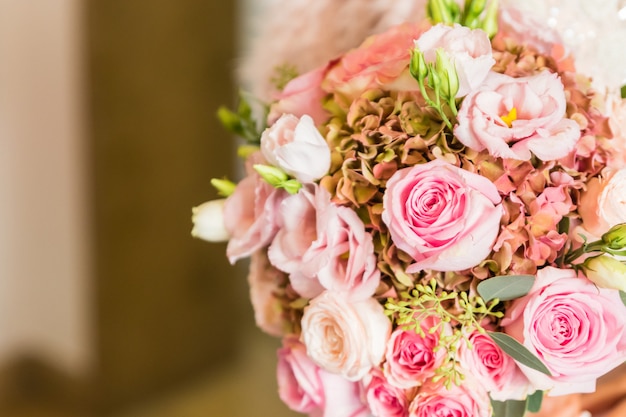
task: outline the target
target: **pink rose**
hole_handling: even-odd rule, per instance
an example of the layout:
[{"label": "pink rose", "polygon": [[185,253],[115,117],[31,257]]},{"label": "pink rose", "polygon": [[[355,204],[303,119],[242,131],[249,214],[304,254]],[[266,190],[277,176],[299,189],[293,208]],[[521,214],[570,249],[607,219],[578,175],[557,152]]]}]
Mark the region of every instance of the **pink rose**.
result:
[{"label": "pink rose", "polygon": [[278,288],[279,283],[285,278],[282,273],[274,268],[269,262],[265,251],[261,250],[252,254],[248,277],[251,301],[253,308],[256,325],[265,332],[271,335],[278,337],[282,335],[284,322],[282,315],[282,310],[280,302],[275,296],[275,292]]},{"label": "pink rose", "polygon": [[278,352],[277,378],[280,398],[290,409],[302,413],[308,413],[312,416],[327,417],[365,417],[369,416],[367,407],[362,401],[359,383],[349,381],[337,375],[331,374],[322,370],[307,356],[305,346],[300,343],[295,336],[289,336],[283,339],[283,347]]},{"label": "pink rose", "polygon": [[238,183],[233,194],[228,197],[224,205],[224,226],[231,236],[227,248],[227,255],[230,262],[234,263],[239,259],[249,256],[257,250],[270,243],[278,230],[276,215],[280,203],[287,194],[284,190],[275,188],[267,183],[256,173],[252,173]]},{"label": "pink rose", "polygon": [[[371,234],[366,231],[363,223],[352,209],[330,203],[330,195],[321,187],[317,189],[315,199],[316,221],[316,238],[302,255],[300,262],[295,270],[290,271],[290,279],[293,287],[300,295],[310,298],[317,296],[325,289],[341,294],[347,301],[357,301],[369,298],[374,294],[380,282],[380,275]],[[303,241],[308,241],[308,238],[303,237]]]},{"label": "pink rose", "polygon": [[442,365],[447,353],[444,349],[437,349],[441,335],[439,330],[431,334],[430,329],[435,327],[437,318],[430,316],[421,321],[420,325],[424,333],[424,338],[413,330],[405,330],[398,328],[393,332],[387,345],[386,360],[384,367],[384,372],[390,384],[396,387],[406,389],[418,386],[435,375],[435,371]]},{"label": "pink rose", "polygon": [[408,417],[408,407],[409,403],[404,390],[395,387],[388,383],[383,374],[375,368],[367,378],[368,382],[364,383],[367,401],[372,414],[376,417]]},{"label": "pink rose", "polygon": [[321,88],[321,84],[330,64],[301,75],[291,80],[285,87],[282,92],[277,95],[277,100],[271,107],[269,117],[269,124],[273,124],[278,118],[284,114],[290,114],[300,117],[307,115],[311,117],[317,126],[325,122],[330,115],[322,106],[326,92]]},{"label": "pink rose", "polygon": [[459,89],[455,97],[462,97],[479,87],[495,63],[489,38],[484,31],[461,26],[457,24],[453,27],[443,24],[439,24],[426,31],[414,44],[423,52],[426,63],[435,63],[437,49],[442,49],[455,67],[459,81]]},{"label": "pink rose", "polygon": [[573,120],[565,118],[566,103],[563,85],[557,75],[545,71],[534,76],[517,78],[495,73],[491,73],[480,88],[465,97],[458,114],[458,124],[453,131],[456,136],[465,146],[477,151],[487,149],[492,156],[522,160],[531,160],[531,152],[541,160],[548,161],[563,158],[573,150],[581,135],[579,125]]},{"label": "pink rose", "polygon": [[583,221],[582,227],[596,237],[600,236],[617,224],[626,222],[626,167],[618,170],[605,170],[600,178],[596,177],[591,179],[587,185],[587,190],[583,192],[579,206],[578,211]]},{"label": "pink rose", "polygon": [[383,199],[383,208],[382,219],[389,229],[393,241],[397,247],[412,257],[417,262],[407,267],[407,272],[412,273],[427,269],[443,271],[463,270],[477,265],[488,256],[498,234],[500,219],[502,215],[501,199],[495,185],[485,178],[440,160],[433,161],[397,171],[389,180]]},{"label": "pink rose", "polygon": [[413,42],[423,33],[424,28],[414,24],[405,23],[380,34],[372,36],[365,40],[362,45],[341,57],[329,71],[322,85],[325,90],[331,92],[337,91],[351,97],[357,96],[368,89],[379,88],[393,88],[395,83],[404,85],[401,79],[407,78],[416,89],[417,85],[408,72],[408,67],[410,60],[410,52],[413,47]]},{"label": "pink rose", "polygon": [[301,323],[302,327],[302,339],[307,348],[307,353],[312,360],[325,370],[332,373],[339,374],[351,381],[361,380],[373,367],[379,365],[385,353],[385,348],[391,329],[391,323],[385,314],[382,306],[372,298],[357,302],[347,303],[344,298],[332,292],[327,291],[312,300],[309,305],[305,308]]},{"label": "pink rose", "polygon": [[450,389],[446,389],[443,385],[435,383],[428,383],[421,388],[418,394],[412,402],[409,409],[410,413],[410,417],[424,417],[443,416],[466,417],[491,417],[491,407],[489,397],[479,384],[467,374],[466,378],[460,386],[451,383]]},{"label": "pink rose", "polygon": [[304,115],[300,119],[293,115],[285,114],[278,119],[275,123],[263,132],[260,145],[263,155],[269,163],[280,168],[287,173],[303,183],[309,183],[320,178],[326,174],[330,167],[330,150],[324,138],[316,128],[311,117]]},{"label": "pink rose", "polygon": [[502,323],[507,333],[516,339],[543,361],[551,373],[551,377],[521,365],[519,365],[536,389],[551,390],[551,394],[558,395],[580,392],[594,392],[596,379],[614,368],[626,360],[626,309],[621,300],[618,291],[599,288],[582,276],[578,276],[574,270],[547,267],[538,271],[536,281],[528,295],[514,301],[508,310]]},{"label": "pink rose", "polygon": [[512,358],[502,351],[500,347],[486,334],[475,331],[466,338],[471,344],[471,348],[464,342],[460,342],[458,350],[458,360],[462,368],[475,378],[490,395],[493,400],[504,401],[511,399],[522,400],[532,391],[529,382]]}]

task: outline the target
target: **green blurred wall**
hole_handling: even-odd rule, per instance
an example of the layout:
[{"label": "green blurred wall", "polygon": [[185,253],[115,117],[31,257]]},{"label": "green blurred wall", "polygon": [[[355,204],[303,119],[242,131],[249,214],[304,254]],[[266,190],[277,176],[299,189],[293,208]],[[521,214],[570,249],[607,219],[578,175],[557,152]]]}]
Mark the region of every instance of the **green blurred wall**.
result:
[{"label": "green blurred wall", "polygon": [[232,173],[232,141],[216,122],[215,111],[220,104],[230,104],[233,94],[236,40],[235,2],[210,0],[88,0],[86,10],[86,42],[92,164],[93,168],[92,197],[95,226],[95,247],[96,281],[94,289],[97,362],[93,395],[99,409],[108,410],[163,392],[177,383],[207,372],[226,358],[236,342],[235,328],[241,318],[250,314],[241,271],[229,267],[224,256],[225,245],[198,241],[190,237],[190,207],[216,196],[209,183],[210,178]]}]

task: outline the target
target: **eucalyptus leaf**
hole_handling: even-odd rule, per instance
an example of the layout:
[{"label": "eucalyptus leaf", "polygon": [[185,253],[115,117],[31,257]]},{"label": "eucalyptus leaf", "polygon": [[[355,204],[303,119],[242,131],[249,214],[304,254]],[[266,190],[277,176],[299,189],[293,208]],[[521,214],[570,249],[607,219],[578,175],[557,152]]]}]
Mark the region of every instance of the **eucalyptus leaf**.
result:
[{"label": "eucalyptus leaf", "polygon": [[488,332],[488,334],[501,349],[519,363],[550,376],[552,375],[543,362],[533,354],[525,347],[512,337],[500,332]]},{"label": "eucalyptus leaf", "polygon": [[526,410],[526,401],[508,400],[503,402],[499,401],[492,400],[491,402],[493,411],[493,417],[524,417]]},{"label": "eucalyptus leaf", "polygon": [[527,295],[535,281],[535,277],[531,275],[509,275],[507,276],[497,276],[480,282],[477,287],[478,293],[486,302],[496,298],[502,301],[512,300]]},{"label": "eucalyptus leaf", "polygon": [[626,305],[626,292],[620,290],[619,292],[620,296],[621,299],[624,305]]},{"label": "eucalyptus leaf", "polygon": [[537,390],[532,394],[527,397],[526,402],[526,407],[528,411],[535,413],[540,411],[543,399],[543,391],[539,390]]}]

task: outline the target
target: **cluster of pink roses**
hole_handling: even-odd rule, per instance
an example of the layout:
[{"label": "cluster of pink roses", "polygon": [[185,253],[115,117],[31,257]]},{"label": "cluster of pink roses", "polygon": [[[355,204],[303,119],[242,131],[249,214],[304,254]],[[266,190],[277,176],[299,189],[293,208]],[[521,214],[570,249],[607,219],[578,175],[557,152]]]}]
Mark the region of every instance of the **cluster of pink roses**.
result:
[{"label": "cluster of pink roses", "polygon": [[[335,61],[290,81],[270,109],[269,126],[261,136],[259,150],[247,158],[247,173],[223,204],[223,230],[229,237],[227,254],[231,262],[252,256],[250,281],[257,322],[268,333],[284,337],[278,364],[279,395],[291,409],[317,417],[378,416],[424,417],[434,415],[491,416],[490,400],[522,400],[539,389],[555,395],[594,390],[596,379],[626,360],[626,309],[616,289],[626,289],[626,268],[610,254],[588,257],[584,265],[565,260],[570,252],[587,248],[577,235],[596,241],[614,226],[626,223],[626,169],[620,165],[625,159],[626,127],[613,126],[614,146],[595,93],[576,84],[568,75],[572,69],[559,44],[545,36],[533,38],[514,11],[503,11],[493,44],[484,32],[459,26],[403,24],[370,39]],[[434,278],[439,292],[474,294],[478,282],[496,275],[534,274],[534,284],[525,296],[499,304],[504,317],[492,315],[469,327],[436,314],[415,314],[420,332],[398,321],[385,307],[385,300],[406,301],[409,290]],[[449,130],[427,104],[411,72],[411,50],[416,47],[427,65],[440,70],[448,62],[446,77],[456,77],[457,86],[448,85],[461,107],[448,110],[455,126]],[[504,331],[546,365],[549,375],[516,362],[485,331]],[[199,210],[194,215],[195,235],[211,229]],[[450,365],[465,378],[450,385],[443,382]],[[452,347],[445,344],[455,332],[463,334]],[[342,196],[356,194],[362,197],[359,204]],[[451,310],[460,310],[458,300],[445,305]],[[495,43],[506,45],[496,53]],[[571,228],[560,228],[565,219]]]}]

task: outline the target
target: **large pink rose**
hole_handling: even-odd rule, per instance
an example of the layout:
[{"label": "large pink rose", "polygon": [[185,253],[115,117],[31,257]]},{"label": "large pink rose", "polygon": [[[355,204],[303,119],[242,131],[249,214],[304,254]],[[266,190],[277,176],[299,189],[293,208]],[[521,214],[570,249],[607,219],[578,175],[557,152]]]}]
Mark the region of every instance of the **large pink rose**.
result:
[{"label": "large pink rose", "polygon": [[248,276],[248,282],[250,289],[250,297],[253,308],[256,325],[265,332],[276,337],[283,335],[284,323],[283,314],[280,302],[276,297],[275,293],[281,281],[285,279],[284,274],[273,267],[270,263],[264,250],[260,250],[252,254]]},{"label": "large pink rose", "polygon": [[398,328],[393,332],[387,345],[386,360],[384,367],[384,372],[390,384],[399,388],[407,389],[418,386],[435,375],[435,371],[440,367],[446,357],[447,352],[443,349],[436,349],[442,332],[438,330],[431,334],[430,329],[435,327],[437,319],[431,316],[421,321],[420,325],[424,333],[424,338],[412,330],[405,330]]},{"label": "large pink rose", "polygon": [[264,157],[271,164],[278,167],[302,183],[309,183],[322,177],[328,172],[330,165],[330,150],[324,138],[316,128],[311,117],[306,115],[299,118],[293,115],[285,114],[278,119],[275,123],[263,132],[260,145]]},{"label": "large pink rose", "polygon": [[533,76],[514,78],[503,74],[491,73],[480,88],[465,97],[458,114],[458,124],[453,131],[456,136],[465,146],[477,151],[487,149],[492,156],[522,160],[531,160],[531,153],[544,161],[556,160],[565,157],[573,150],[581,135],[579,125],[573,120],[566,118],[566,103],[563,85],[557,75],[545,71]]},{"label": "large pink rose", "polygon": [[352,97],[358,96],[361,92],[374,88],[392,88],[397,84],[404,85],[401,79],[408,79],[417,89],[417,85],[408,72],[408,67],[410,60],[410,52],[413,47],[414,40],[418,38],[425,28],[414,24],[405,23],[394,27],[384,33],[372,36],[365,40],[361,46],[345,54],[329,71],[322,85],[325,90],[331,92],[337,91]]},{"label": "large pink rose", "polygon": [[238,183],[233,194],[228,197],[224,205],[224,226],[231,236],[227,248],[227,256],[230,262],[234,263],[239,259],[249,256],[254,252],[270,243],[278,229],[276,214],[280,203],[287,195],[285,190],[275,188],[268,184],[257,173],[251,173]]},{"label": "large pink rose", "polygon": [[330,64],[301,75],[291,80],[285,87],[281,93],[276,96],[277,101],[270,107],[269,124],[273,124],[278,118],[284,114],[292,114],[298,117],[305,115],[309,115],[317,126],[324,123],[330,114],[322,107],[323,99],[327,93],[321,88],[321,84]]},{"label": "large pink rose", "polygon": [[626,360],[626,308],[620,298],[618,291],[599,288],[582,276],[578,276],[574,270],[547,267],[538,271],[536,281],[528,295],[514,301],[508,310],[502,323],[507,333],[516,339],[543,361],[551,373],[551,377],[521,365],[519,365],[536,389],[549,390],[554,396],[578,392],[594,392],[596,379],[614,368]]},{"label": "large pink rose", "polygon": [[582,227],[596,237],[599,237],[617,224],[626,222],[626,183],[626,167],[618,170],[605,170],[600,178],[592,178],[588,183],[587,189],[582,195],[578,210],[583,222]]},{"label": "large pink rose", "polygon": [[369,376],[365,378],[364,383],[367,402],[370,408],[372,414],[376,417],[408,417],[408,407],[409,403],[405,391],[389,384],[385,377],[380,370],[374,369]]},{"label": "large pink rose", "polygon": [[491,407],[489,397],[477,381],[473,380],[471,376],[467,375],[461,386],[451,384],[449,389],[439,383],[429,383],[424,385],[412,402],[410,406],[410,417],[424,417],[443,416],[466,417],[491,417]]},{"label": "large pink rose", "polygon": [[461,26],[457,24],[453,27],[442,24],[438,24],[427,31],[414,43],[423,53],[427,63],[435,63],[437,49],[442,49],[453,64],[458,75],[459,87],[456,97],[461,97],[476,89],[483,81],[495,63],[489,38],[484,31]]},{"label": "large pink rose", "polygon": [[316,223],[316,239],[302,256],[298,269],[290,272],[290,278],[293,288],[304,297],[314,298],[325,289],[341,294],[347,301],[357,301],[367,299],[374,294],[380,282],[380,275],[371,234],[366,231],[363,223],[354,210],[330,203],[330,195],[320,187],[315,195]]},{"label": "large pink rose", "polygon": [[346,302],[344,298],[335,293],[327,291],[312,300],[304,310],[302,321],[302,339],[307,348],[307,352],[310,358],[326,371],[341,375],[351,381],[357,381],[361,379],[375,366],[379,365],[385,353],[385,347],[391,331],[391,323],[385,314],[382,306],[375,300],[371,298],[358,302]]},{"label": "large pink rose", "polygon": [[522,400],[532,391],[529,382],[512,358],[502,351],[500,347],[487,335],[477,331],[475,331],[467,336],[467,340],[471,343],[471,347],[465,342],[460,343],[458,349],[458,360],[464,370],[470,375],[474,376],[490,395],[493,400],[504,401],[511,399]]},{"label": "large pink rose", "polygon": [[294,336],[289,336],[283,339],[283,346],[278,351],[277,379],[280,399],[292,410],[318,417],[365,417],[369,416],[368,409],[361,397],[361,388],[358,383],[349,381],[340,376],[328,373],[321,369],[307,356],[305,346]]},{"label": "large pink rose", "polygon": [[478,264],[488,256],[498,234],[500,219],[502,215],[501,198],[495,185],[485,178],[440,160],[433,161],[397,171],[388,181],[383,200],[384,209],[382,218],[389,229],[393,242],[397,247],[411,256],[417,262],[407,267],[407,272],[412,273],[427,269],[433,269],[441,271],[452,271],[470,268]]}]

